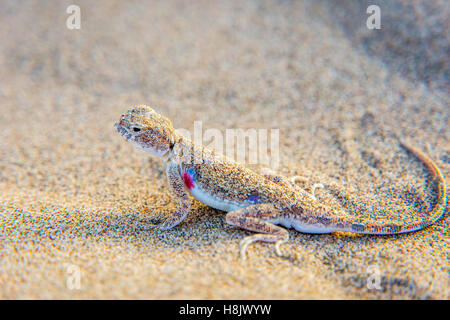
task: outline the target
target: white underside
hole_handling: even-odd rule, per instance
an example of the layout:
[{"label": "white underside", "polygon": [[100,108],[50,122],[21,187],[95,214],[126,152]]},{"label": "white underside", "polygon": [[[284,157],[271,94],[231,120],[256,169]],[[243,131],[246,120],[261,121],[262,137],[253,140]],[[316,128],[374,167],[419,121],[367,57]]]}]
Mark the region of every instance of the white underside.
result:
[{"label": "white underside", "polygon": [[283,226],[287,228],[293,228],[297,231],[304,233],[314,233],[312,234],[330,233],[338,230],[331,228],[322,227],[311,225],[307,225],[303,223],[301,223],[292,219],[284,218],[278,218],[278,219],[270,221],[270,222],[274,224]]},{"label": "white underside", "polygon": [[192,196],[201,202],[209,206],[222,211],[228,212],[242,208],[247,206],[250,204],[240,204],[233,201],[225,200],[214,197],[195,186],[193,189],[189,190]]},{"label": "white underside", "polygon": [[[232,201],[219,199],[210,195],[196,186],[190,190],[191,195],[201,202],[213,208],[227,212],[233,211],[242,208],[249,206],[252,203],[244,203],[240,204],[236,202]],[[271,223],[282,226],[288,228],[293,228],[298,231],[304,233],[314,233],[312,234],[330,233],[338,230],[331,228],[320,227],[311,225],[306,225],[292,219],[284,218],[277,218],[279,219],[269,221]]]}]

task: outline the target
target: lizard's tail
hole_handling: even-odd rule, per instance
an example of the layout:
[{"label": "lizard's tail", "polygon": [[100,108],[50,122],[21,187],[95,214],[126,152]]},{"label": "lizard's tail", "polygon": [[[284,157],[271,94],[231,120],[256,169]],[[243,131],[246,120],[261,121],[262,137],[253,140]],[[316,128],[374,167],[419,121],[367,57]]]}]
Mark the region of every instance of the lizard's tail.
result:
[{"label": "lizard's tail", "polygon": [[400,143],[404,148],[411,153],[423,163],[431,173],[432,178],[431,182],[435,181],[437,184],[437,198],[435,206],[431,211],[428,219],[420,222],[400,225],[391,223],[383,224],[365,224],[353,223],[348,226],[345,231],[348,231],[360,234],[372,234],[385,235],[407,233],[423,229],[435,223],[444,215],[447,203],[446,188],[446,181],[440,170],[435,163],[422,152],[401,142]]}]

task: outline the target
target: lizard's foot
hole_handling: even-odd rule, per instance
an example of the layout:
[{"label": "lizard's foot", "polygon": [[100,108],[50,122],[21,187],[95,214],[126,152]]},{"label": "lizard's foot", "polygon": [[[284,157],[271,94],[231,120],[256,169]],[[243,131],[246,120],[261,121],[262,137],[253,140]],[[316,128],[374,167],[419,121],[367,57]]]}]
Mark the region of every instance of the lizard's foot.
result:
[{"label": "lizard's foot", "polygon": [[271,242],[275,242],[275,252],[277,256],[282,257],[288,257],[281,253],[280,246],[282,244],[288,241],[288,237],[285,239],[276,240],[280,237],[268,234],[256,234],[254,235],[245,237],[240,243],[240,257],[244,260],[245,260],[247,247],[252,243],[258,241]]},{"label": "lizard's foot", "polygon": [[162,221],[161,217],[157,216],[158,217],[147,218],[141,219],[137,222],[139,222],[139,228],[144,231],[148,231],[158,227],[162,222]]},{"label": "lizard's foot", "polygon": [[[302,191],[306,194],[311,198],[314,200],[317,200],[317,198],[315,194],[317,188],[325,188],[323,184],[319,183],[317,183],[313,185],[313,187],[311,193],[309,193],[305,191]],[[291,183],[294,185],[298,182],[307,182],[309,181],[308,178],[301,176],[294,176],[290,178]]]},{"label": "lizard's foot", "polygon": [[269,221],[276,218],[279,212],[270,204],[256,204],[230,212],[226,216],[226,220],[229,224],[260,233],[246,237],[240,242],[240,255],[244,260],[247,246],[256,241],[262,241],[275,243],[275,251],[278,256],[283,256],[280,250],[280,245],[288,241],[289,237],[289,234],[287,230],[281,227],[275,225]]},{"label": "lizard's foot", "polygon": [[141,222],[145,223],[148,230],[159,229],[160,229],[167,219],[165,218],[160,218],[156,219],[152,218],[154,219],[145,219],[141,221]]},{"label": "lizard's foot", "polygon": [[170,223],[165,222],[163,223],[162,223],[156,227],[160,230],[168,230],[174,227],[175,226]]},{"label": "lizard's foot", "polygon": [[157,228],[161,230],[167,230],[172,228],[179,224],[184,218],[185,217],[185,213],[184,212],[180,212],[180,210],[175,210],[174,212],[169,215],[169,217],[168,217],[164,215],[159,215],[151,218],[141,219],[140,222],[145,225],[148,230],[151,230]]},{"label": "lizard's foot", "polygon": [[323,189],[325,188],[323,184],[319,183],[317,183],[313,185],[312,191],[311,193],[314,199],[317,200],[315,193],[317,188],[321,188]]},{"label": "lizard's foot", "polygon": [[313,184],[312,192],[310,193],[296,185],[297,182],[305,182],[303,183],[309,182],[309,179],[303,176],[293,176],[289,179],[283,176],[275,174],[272,170],[267,168],[262,168],[261,172],[265,178],[270,180],[280,185],[291,186],[295,188],[299,192],[309,197],[313,200],[318,200],[315,194],[317,188],[324,188],[324,185],[320,183]]},{"label": "lizard's foot", "polygon": [[156,227],[161,230],[167,230],[171,229],[180,223],[184,218],[184,213],[180,214],[180,213],[176,211],[169,217],[163,221]]}]

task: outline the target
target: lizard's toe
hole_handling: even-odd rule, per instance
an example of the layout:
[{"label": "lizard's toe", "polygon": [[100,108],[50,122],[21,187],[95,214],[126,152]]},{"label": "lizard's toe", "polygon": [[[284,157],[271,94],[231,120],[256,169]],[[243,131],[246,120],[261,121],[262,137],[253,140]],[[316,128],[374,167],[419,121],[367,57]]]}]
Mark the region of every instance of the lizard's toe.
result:
[{"label": "lizard's toe", "polygon": [[158,225],[158,229],[163,230],[168,230],[172,228],[178,224],[178,222],[175,222],[169,219],[166,220]]},{"label": "lizard's toe", "polygon": [[277,241],[274,246],[275,246],[275,252],[278,257],[288,257],[286,256],[282,253],[280,249],[280,245],[287,242],[286,238],[281,240]]},{"label": "lizard's toe", "polygon": [[139,228],[144,231],[148,231],[153,229],[157,227],[161,224],[161,220],[156,218],[149,218],[147,219],[141,219],[139,224]]}]

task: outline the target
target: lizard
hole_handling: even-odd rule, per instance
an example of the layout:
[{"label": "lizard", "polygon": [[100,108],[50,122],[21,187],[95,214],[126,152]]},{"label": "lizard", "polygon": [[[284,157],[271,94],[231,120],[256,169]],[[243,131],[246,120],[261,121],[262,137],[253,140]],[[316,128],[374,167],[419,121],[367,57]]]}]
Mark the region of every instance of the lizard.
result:
[{"label": "lizard", "polygon": [[157,226],[162,230],[168,230],[182,222],[189,212],[191,207],[190,195],[208,206],[226,212],[225,220],[228,224],[257,233],[244,237],[240,243],[240,254],[244,259],[248,245],[256,241],[275,243],[275,253],[279,256],[283,256],[279,246],[289,240],[288,228],[294,228],[297,232],[320,234],[342,231],[358,234],[377,235],[389,235],[413,232],[432,225],[444,215],[447,201],[446,190],[446,180],[436,164],[432,160],[419,150],[400,142],[403,147],[425,165],[437,185],[437,199],[427,218],[419,222],[402,224],[390,223],[376,223],[355,218],[347,213],[341,208],[335,208],[324,204],[295,184],[295,178],[291,180],[283,176],[271,173],[260,174],[220,154],[216,154],[206,147],[197,145],[177,132],[169,119],[143,104],[132,108],[120,117],[114,126],[118,133],[135,146],[155,156],[162,157],[166,164],[166,175],[171,194],[177,202],[176,209]]}]

